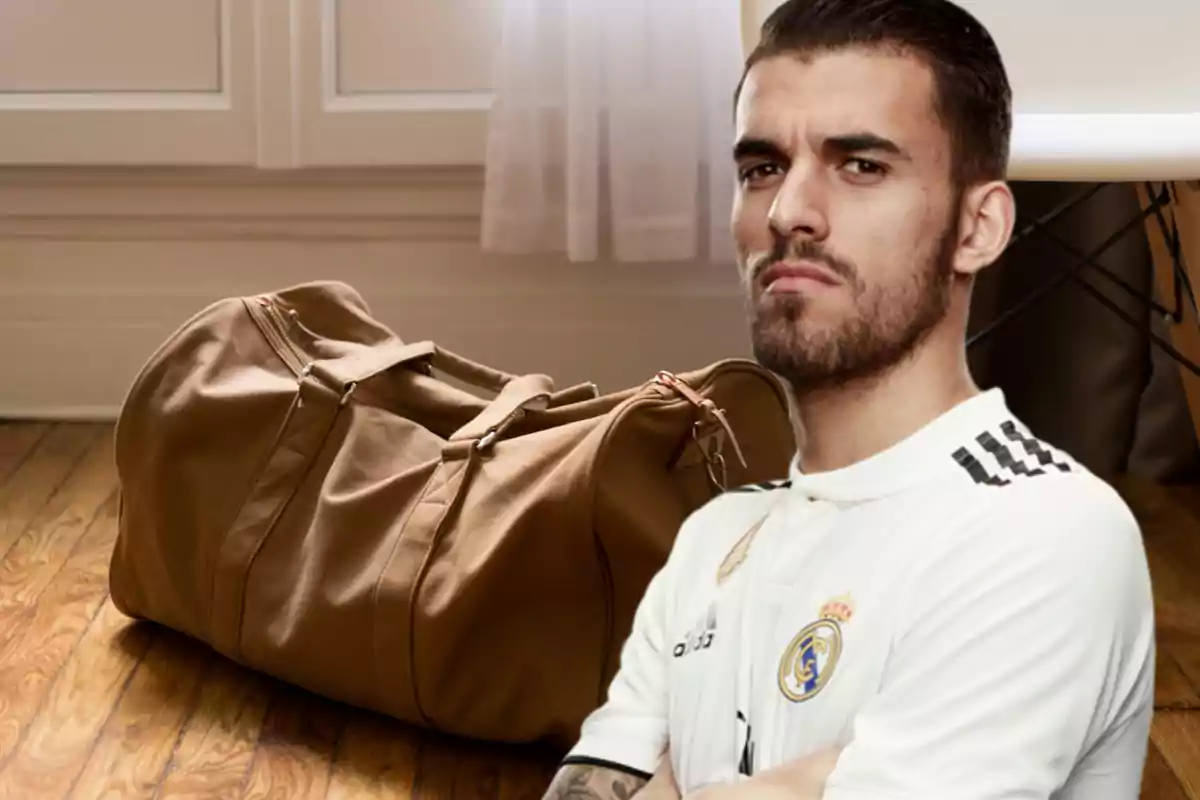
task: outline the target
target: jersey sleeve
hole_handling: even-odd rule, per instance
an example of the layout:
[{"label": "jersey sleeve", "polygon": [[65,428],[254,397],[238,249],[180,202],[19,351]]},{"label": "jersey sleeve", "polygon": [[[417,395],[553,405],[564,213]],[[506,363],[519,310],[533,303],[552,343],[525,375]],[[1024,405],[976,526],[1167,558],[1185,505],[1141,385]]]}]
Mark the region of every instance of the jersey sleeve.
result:
[{"label": "jersey sleeve", "polygon": [[[927,567],[918,572],[878,694],[856,716],[849,742],[827,784],[824,800],[1043,800],[1052,797],[1122,800],[1138,797],[1152,712],[1155,647],[1152,597],[1144,548],[1137,523],[1118,494],[1094,477],[1074,474],[1041,477],[996,490],[995,501],[966,531],[947,536]],[[1070,781],[1070,795],[1059,792]]]},{"label": "jersey sleeve", "polygon": [[667,628],[672,591],[672,562],[675,553],[652,578],[635,612],[630,633],[622,647],[618,670],[609,687],[605,702],[584,720],[579,738],[561,764],[588,764],[622,770],[649,779],[657,767],[668,743]]}]

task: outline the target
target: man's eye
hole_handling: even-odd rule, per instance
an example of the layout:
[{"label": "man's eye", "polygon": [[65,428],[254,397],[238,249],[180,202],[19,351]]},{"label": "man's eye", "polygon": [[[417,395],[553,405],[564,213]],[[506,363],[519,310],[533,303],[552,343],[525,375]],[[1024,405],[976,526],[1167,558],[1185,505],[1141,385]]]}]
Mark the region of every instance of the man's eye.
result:
[{"label": "man's eye", "polygon": [[872,161],[858,158],[851,158],[846,163],[846,168],[852,173],[865,176],[881,175],[887,171],[885,166]]},{"label": "man's eye", "polygon": [[760,181],[772,176],[778,172],[778,166],[769,162],[747,166],[738,171],[741,182],[751,182]]}]

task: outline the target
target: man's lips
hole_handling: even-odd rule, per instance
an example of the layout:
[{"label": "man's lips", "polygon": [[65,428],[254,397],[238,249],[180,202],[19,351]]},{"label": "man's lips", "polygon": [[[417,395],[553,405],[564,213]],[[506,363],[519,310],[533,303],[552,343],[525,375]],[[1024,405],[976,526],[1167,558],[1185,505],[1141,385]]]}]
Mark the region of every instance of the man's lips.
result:
[{"label": "man's lips", "polygon": [[765,292],[780,292],[799,291],[814,285],[835,286],[843,283],[838,277],[826,268],[813,261],[801,261],[797,262],[777,262],[766,268],[760,276],[760,283]]}]

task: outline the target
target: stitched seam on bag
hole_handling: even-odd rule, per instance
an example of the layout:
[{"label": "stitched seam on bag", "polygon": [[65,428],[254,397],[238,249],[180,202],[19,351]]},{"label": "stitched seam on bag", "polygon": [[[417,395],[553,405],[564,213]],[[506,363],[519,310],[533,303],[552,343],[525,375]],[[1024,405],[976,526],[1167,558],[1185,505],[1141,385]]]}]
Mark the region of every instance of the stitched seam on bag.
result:
[{"label": "stitched seam on bag", "polygon": [[429,546],[415,577],[409,595],[409,657],[413,694],[417,709],[423,720],[431,727],[436,727],[421,705],[417,675],[416,652],[416,605],[418,596],[433,559],[433,554],[441,540],[442,529],[449,515],[461,507],[471,476],[468,472],[478,459],[477,450],[473,450],[454,477],[462,476],[459,480],[459,484],[449,501],[441,504],[444,508],[434,527]]},{"label": "stitched seam on bag", "polygon": [[597,693],[597,702],[603,705],[607,692],[607,682],[606,677],[610,666],[608,655],[615,626],[615,610],[614,606],[615,586],[611,562],[594,523],[591,528],[601,574],[601,581],[605,598],[604,633],[602,640],[602,659],[600,677],[600,682]]}]

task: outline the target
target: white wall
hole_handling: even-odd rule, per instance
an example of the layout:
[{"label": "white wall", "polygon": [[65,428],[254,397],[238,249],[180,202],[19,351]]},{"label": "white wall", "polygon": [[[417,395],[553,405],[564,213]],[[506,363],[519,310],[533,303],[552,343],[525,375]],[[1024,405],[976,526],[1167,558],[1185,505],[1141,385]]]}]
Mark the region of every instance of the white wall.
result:
[{"label": "white wall", "polygon": [[306,280],[337,277],[359,288],[380,318],[406,339],[428,339],[506,370],[547,372],[562,385],[590,380],[611,391],[647,380],[659,369],[686,370],[747,349],[742,303],[732,266],[571,264],[561,257],[499,258],[480,253],[481,162],[500,5],[490,0],[103,0],[13,0],[0,1],[0,165],[0,271],[0,415],[113,416],[137,369],[154,348],[194,311],[219,297],[270,290]]},{"label": "white wall", "polygon": [[313,176],[155,171],[151,175],[74,170],[0,174],[0,355],[0,416],[112,418],[134,373],[157,344],[201,306],[223,296],[268,290],[304,280],[337,278],[360,289],[378,316],[406,340],[431,339],[448,348],[506,370],[547,372],[562,386],[592,380],[607,392],[648,380],[658,369],[687,370],[729,355],[747,355],[742,299],[732,267],[703,264],[570,264],[557,257],[504,258],[481,255],[478,249],[480,184],[477,170]]}]

